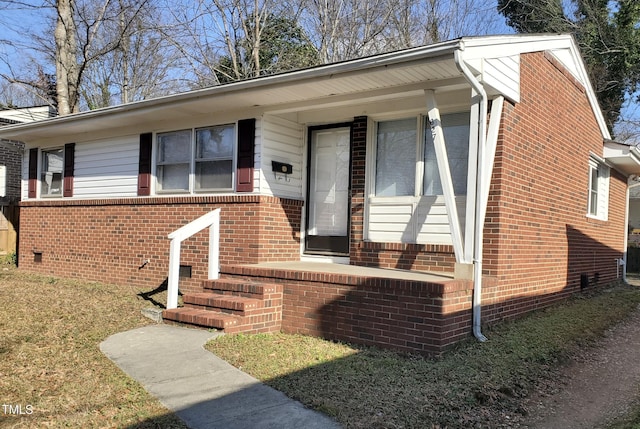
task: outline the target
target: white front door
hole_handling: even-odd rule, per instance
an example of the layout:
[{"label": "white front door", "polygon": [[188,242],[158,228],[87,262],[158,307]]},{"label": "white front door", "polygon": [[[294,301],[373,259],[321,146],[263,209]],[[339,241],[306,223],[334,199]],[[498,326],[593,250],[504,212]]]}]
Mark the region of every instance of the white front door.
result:
[{"label": "white front door", "polygon": [[349,253],[349,177],[350,155],[350,126],[341,126],[334,128],[325,128],[311,129],[310,134],[308,210],[307,215],[306,248],[306,253],[331,254],[339,254],[344,255]]}]

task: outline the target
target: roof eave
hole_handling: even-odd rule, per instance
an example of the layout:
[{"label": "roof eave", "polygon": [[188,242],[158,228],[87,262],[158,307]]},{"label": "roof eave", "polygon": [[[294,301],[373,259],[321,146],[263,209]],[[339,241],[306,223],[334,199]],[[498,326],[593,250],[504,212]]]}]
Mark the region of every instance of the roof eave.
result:
[{"label": "roof eave", "polygon": [[405,64],[441,56],[451,55],[460,46],[461,38],[437,44],[399,51],[306,69],[293,71],[275,75],[262,77],[166,96],[57,117],[29,123],[8,126],[0,128],[0,138],[23,140],[28,140],[31,134],[45,128],[62,126],[83,121],[96,120],[105,117],[135,112],[139,114],[172,105],[192,102],[203,98],[249,91],[256,89],[274,86],[308,82],[324,78],[331,78],[378,68],[398,67]]},{"label": "roof eave", "polygon": [[604,141],[604,149],[603,154],[606,161],[617,170],[628,176],[636,175],[640,175],[640,151],[637,147],[615,142],[610,140]]}]

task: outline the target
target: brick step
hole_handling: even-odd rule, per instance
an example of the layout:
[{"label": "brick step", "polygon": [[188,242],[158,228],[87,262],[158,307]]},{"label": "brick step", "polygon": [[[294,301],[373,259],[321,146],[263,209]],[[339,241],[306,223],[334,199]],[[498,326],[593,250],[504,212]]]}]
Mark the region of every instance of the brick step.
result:
[{"label": "brick step", "polygon": [[250,298],[243,296],[225,295],[209,292],[203,292],[201,293],[188,293],[183,296],[183,302],[185,307],[218,311],[246,316],[256,312],[256,310],[262,310],[265,306],[264,301],[260,299]]},{"label": "brick step", "polygon": [[184,307],[175,309],[163,310],[162,315],[163,319],[188,324],[224,330],[228,330],[245,323],[242,316],[224,313],[208,310],[189,308]]},{"label": "brick step", "polygon": [[204,327],[220,329],[227,333],[241,333],[276,332],[280,330],[282,318],[283,286],[278,284],[255,282],[243,279],[219,279],[203,281],[204,292],[194,293],[184,293],[183,298],[184,307],[163,311],[163,319],[181,323]]},{"label": "brick step", "polygon": [[213,291],[220,294],[241,296],[257,298],[263,298],[274,293],[282,292],[282,285],[272,283],[254,282],[242,279],[226,278],[221,279],[203,281],[203,288],[208,291]]}]

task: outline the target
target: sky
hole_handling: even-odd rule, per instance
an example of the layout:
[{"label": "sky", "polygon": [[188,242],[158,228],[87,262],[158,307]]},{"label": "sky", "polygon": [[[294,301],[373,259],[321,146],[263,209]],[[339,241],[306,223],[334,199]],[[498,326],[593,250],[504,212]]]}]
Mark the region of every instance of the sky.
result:
[{"label": "sky", "polygon": [[[8,40],[15,44],[19,45],[25,41],[24,35],[36,32],[45,27],[47,8],[26,8],[15,7],[11,9],[0,1],[0,74],[10,74],[8,63],[14,66],[18,64],[22,65],[27,64],[29,51],[8,45],[1,42]],[[486,34],[510,34],[514,32],[511,28],[506,25],[505,21],[499,14],[495,8],[493,0],[481,0],[473,3],[478,6],[477,13],[486,13],[488,17],[495,16],[484,29]],[[640,109],[636,101],[625,106],[625,115],[640,121]],[[41,5],[45,0],[28,0],[21,2],[34,5]],[[640,142],[640,135],[636,142]]]}]

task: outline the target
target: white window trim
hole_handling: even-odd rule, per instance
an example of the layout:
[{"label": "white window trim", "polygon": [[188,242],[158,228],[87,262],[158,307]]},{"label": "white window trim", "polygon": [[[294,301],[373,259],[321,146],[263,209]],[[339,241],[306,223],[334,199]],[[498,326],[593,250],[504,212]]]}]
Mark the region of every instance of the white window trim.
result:
[{"label": "white window trim", "polygon": [[[152,154],[151,152],[152,162],[151,173],[153,178],[151,191],[152,195],[191,195],[235,193],[236,187],[236,178],[238,142],[238,121],[210,125],[206,125],[187,128],[179,128],[156,131],[153,135]],[[227,125],[233,126],[234,132],[234,138],[232,158],[231,187],[222,189],[195,189],[196,139],[196,130],[211,127],[225,126]],[[191,135],[190,140],[191,145],[190,150],[191,155],[189,163],[189,189],[185,191],[175,190],[159,190],[157,171],[158,164],[157,160],[158,148],[158,134],[173,132],[189,130]]]},{"label": "white window trim", "polygon": [[[588,165],[588,179],[587,198],[586,217],[603,221],[608,221],[609,193],[610,168],[602,159],[592,154],[590,157]],[[592,172],[595,168],[598,172],[597,199],[596,213],[591,213],[591,200],[592,178]]]}]

